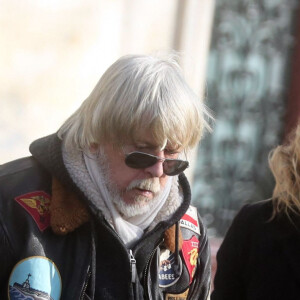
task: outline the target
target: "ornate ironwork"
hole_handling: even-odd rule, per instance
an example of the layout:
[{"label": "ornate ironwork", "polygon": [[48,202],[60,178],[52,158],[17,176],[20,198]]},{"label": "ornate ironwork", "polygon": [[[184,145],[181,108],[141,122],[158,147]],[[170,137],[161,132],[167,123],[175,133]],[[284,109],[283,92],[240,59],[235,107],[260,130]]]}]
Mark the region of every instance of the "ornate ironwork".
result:
[{"label": "ornate ironwork", "polygon": [[198,160],[193,188],[193,202],[199,209],[208,227],[211,236],[223,236],[236,213],[244,203],[271,198],[274,182],[268,167],[268,152],[281,141],[283,130],[283,119],[285,111],[285,94],[289,71],[289,59],[293,43],[292,33],[294,26],[295,12],[299,2],[286,0],[217,0],[207,74],[207,103],[214,112],[216,119],[214,133],[206,137],[202,143],[198,153]]}]

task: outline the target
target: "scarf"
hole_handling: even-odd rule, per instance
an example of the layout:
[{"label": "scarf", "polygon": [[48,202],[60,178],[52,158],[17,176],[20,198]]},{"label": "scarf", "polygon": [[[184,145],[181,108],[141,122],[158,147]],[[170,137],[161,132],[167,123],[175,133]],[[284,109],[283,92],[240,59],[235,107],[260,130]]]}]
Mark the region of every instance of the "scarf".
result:
[{"label": "scarf", "polygon": [[[94,207],[101,211],[107,221],[115,230],[123,241],[127,244],[136,240],[142,235],[145,230],[151,230],[160,222],[166,220],[172,216],[172,215],[181,204],[183,200],[182,192],[178,184],[178,176],[169,177],[170,182],[166,185],[164,191],[160,191],[168,198],[161,200],[161,210],[158,206],[151,216],[139,216],[134,217],[127,221],[135,226],[140,227],[139,234],[135,234],[133,237],[126,239],[123,237],[121,232],[120,235],[115,227],[118,222],[114,222],[112,210],[116,210],[110,196],[106,194],[106,197],[113,207],[112,209],[107,205],[100,193],[101,187],[97,185],[98,180],[97,179],[92,180],[93,175],[90,175],[90,172],[87,167],[85,156],[90,154],[84,155],[83,151],[80,150],[75,147],[67,147],[63,141],[62,148],[62,152],[64,164],[74,183],[78,186],[85,196],[91,202]],[[143,217],[146,219],[144,224],[145,226],[142,225],[143,221]],[[103,171],[99,171],[103,177]],[[123,219],[122,216],[119,215],[119,219]],[[91,159],[96,162],[92,155]],[[169,183],[171,186],[170,191],[168,185]],[[100,168],[97,166],[96,173],[98,168]],[[103,186],[103,180],[101,180]],[[129,242],[126,243],[125,240]]]},{"label": "scarf", "polygon": [[88,155],[84,154],[84,160],[89,174],[91,179],[95,186],[99,194],[100,199],[105,203],[111,215],[112,223],[113,227],[123,241],[126,245],[135,241],[139,239],[143,234],[145,229],[151,224],[162,207],[166,201],[170,192],[171,187],[172,183],[172,179],[169,177],[167,181],[166,185],[162,191],[157,195],[158,199],[154,199],[156,200],[151,210],[143,214],[134,216],[129,218],[125,220],[120,214],[116,208],[112,200],[109,192],[105,183],[105,179],[102,170],[97,162],[97,158],[95,154],[89,153]]}]

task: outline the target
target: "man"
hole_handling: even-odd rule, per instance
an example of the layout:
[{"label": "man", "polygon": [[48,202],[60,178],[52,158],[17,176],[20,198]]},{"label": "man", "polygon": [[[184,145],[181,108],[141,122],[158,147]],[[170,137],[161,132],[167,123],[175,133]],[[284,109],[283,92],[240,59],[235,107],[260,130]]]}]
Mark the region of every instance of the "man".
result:
[{"label": "man", "polygon": [[187,180],[182,172],[187,168],[186,151],[197,143],[207,125],[204,118],[207,114],[204,107],[184,81],[179,67],[172,57],[162,58],[147,56],[125,56],[116,61],[104,74],[90,95],[82,105],[62,126],[57,133],[36,141],[30,145],[31,156],[0,166],[0,257],[1,261],[0,278],[0,299],[24,299],[90,299],[206,299],[209,293],[210,277],[209,247],[205,230],[195,208],[190,207],[191,192]]}]

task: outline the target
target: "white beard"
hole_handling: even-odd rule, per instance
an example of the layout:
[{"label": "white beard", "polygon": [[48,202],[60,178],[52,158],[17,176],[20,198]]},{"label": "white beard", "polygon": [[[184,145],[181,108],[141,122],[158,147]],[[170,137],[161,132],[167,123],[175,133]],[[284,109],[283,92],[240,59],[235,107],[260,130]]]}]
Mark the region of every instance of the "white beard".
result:
[{"label": "white beard", "polygon": [[155,204],[160,201],[159,197],[161,189],[159,179],[157,178],[153,178],[138,180],[134,180],[126,189],[126,191],[136,188],[147,189],[153,192],[154,196],[151,200],[145,196],[139,195],[134,198],[132,203],[127,203],[123,200],[122,195],[119,191],[117,186],[111,182],[110,177],[110,171],[108,163],[104,153],[100,149],[100,153],[98,161],[99,166],[104,175],[105,184],[110,195],[113,203],[115,207],[124,219],[128,219],[132,217],[144,214],[150,211]]},{"label": "white beard", "polygon": [[120,195],[115,195],[112,200],[116,208],[123,217],[124,219],[128,219],[135,216],[144,214],[148,212],[149,212],[156,202],[158,198],[157,197],[153,198],[150,202],[147,198],[148,201],[147,203],[143,202],[146,200],[140,198],[146,198],[142,196],[136,197],[140,199],[139,200],[135,199],[134,203],[129,204],[124,202],[124,201]]}]

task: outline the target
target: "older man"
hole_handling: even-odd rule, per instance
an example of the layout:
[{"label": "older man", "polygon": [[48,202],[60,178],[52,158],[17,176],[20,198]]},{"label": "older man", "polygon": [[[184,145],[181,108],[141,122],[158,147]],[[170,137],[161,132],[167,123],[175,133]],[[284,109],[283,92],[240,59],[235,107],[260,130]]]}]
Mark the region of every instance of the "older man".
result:
[{"label": "older man", "polygon": [[191,194],[188,182],[183,173],[189,164],[186,158],[187,150],[196,144],[207,126],[205,119],[208,113],[183,79],[180,69],[172,57],[134,56],[125,56],[116,61],[104,74],[90,95],[81,106],[62,126],[57,133],[33,142],[30,148],[32,156],[8,163],[0,167],[0,299],[7,299],[107,299],[206,299],[209,292],[210,279],[209,250],[206,233],[196,209],[190,205]]}]

